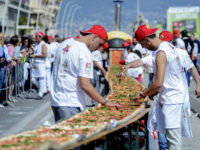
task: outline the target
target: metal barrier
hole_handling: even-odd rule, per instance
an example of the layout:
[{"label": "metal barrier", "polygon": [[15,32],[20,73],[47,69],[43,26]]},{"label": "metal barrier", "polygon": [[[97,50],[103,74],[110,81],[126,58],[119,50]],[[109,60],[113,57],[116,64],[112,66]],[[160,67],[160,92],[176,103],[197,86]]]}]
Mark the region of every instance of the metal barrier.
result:
[{"label": "metal barrier", "polygon": [[25,68],[26,69],[30,68],[29,69],[28,76],[30,76],[30,81],[29,83],[30,87],[26,92],[24,88],[26,82],[24,78],[24,71],[25,64],[26,65],[23,61],[20,63],[16,63],[13,67],[10,63],[6,66],[4,66],[6,70],[5,73],[5,79],[2,87],[0,90],[0,96],[3,96],[3,105],[7,105],[13,107],[15,106],[15,103],[26,101],[24,100],[31,97],[28,95],[31,93],[36,93],[36,92],[32,87],[32,78],[31,76],[33,60],[31,58],[29,64],[29,68]]}]

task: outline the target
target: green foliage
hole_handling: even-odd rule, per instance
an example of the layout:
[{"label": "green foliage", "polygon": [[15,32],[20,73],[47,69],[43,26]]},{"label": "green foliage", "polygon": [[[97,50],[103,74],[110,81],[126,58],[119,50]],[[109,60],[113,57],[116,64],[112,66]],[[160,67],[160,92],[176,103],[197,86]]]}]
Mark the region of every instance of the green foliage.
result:
[{"label": "green foliage", "polygon": [[19,19],[19,25],[27,25],[27,17],[25,16],[21,16]]}]

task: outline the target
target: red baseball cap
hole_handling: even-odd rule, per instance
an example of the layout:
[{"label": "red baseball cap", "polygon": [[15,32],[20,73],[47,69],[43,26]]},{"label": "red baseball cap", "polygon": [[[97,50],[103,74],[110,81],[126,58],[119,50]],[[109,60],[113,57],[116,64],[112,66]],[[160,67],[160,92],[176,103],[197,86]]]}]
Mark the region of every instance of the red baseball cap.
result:
[{"label": "red baseball cap", "polygon": [[124,65],[125,64],[125,60],[124,59],[120,59],[119,63]]},{"label": "red baseball cap", "polygon": [[80,37],[79,36],[75,36],[74,39],[79,39]]},{"label": "red baseball cap", "polygon": [[52,36],[48,36],[48,39],[53,40],[53,37]]},{"label": "red baseball cap", "polygon": [[130,45],[126,42],[123,42],[122,45],[124,47],[128,47]]},{"label": "red baseball cap", "polygon": [[171,32],[166,30],[162,31],[159,35],[159,38],[163,41],[168,41],[166,42],[173,40],[173,36]]},{"label": "red baseball cap", "polygon": [[180,37],[180,33],[179,30],[174,30],[173,33],[173,35],[179,38]]},{"label": "red baseball cap", "polygon": [[142,25],[138,27],[135,33],[135,37],[138,42],[143,40],[144,38],[153,34],[159,29],[157,28],[147,28],[147,26],[146,25]]},{"label": "red baseball cap", "polygon": [[103,47],[105,50],[109,48],[109,46],[108,42],[105,42],[103,46]]},{"label": "red baseball cap", "polygon": [[40,36],[43,38],[45,37],[44,33],[40,31],[39,31],[34,34]]},{"label": "red baseball cap", "polygon": [[93,25],[91,29],[85,31],[81,31],[79,32],[83,35],[91,34],[91,33],[96,35],[105,40],[106,42],[108,40],[108,36],[106,31],[102,26],[98,25]]},{"label": "red baseball cap", "polygon": [[132,45],[131,39],[129,39],[125,42],[127,42],[127,44]]}]

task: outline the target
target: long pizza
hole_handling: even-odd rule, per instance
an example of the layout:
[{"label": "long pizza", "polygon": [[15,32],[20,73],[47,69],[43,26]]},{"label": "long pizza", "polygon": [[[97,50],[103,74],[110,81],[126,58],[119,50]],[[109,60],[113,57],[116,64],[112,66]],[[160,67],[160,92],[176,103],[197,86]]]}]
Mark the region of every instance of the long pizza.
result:
[{"label": "long pizza", "polygon": [[109,81],[110,91],[106,98],[112,102],[119,103],[122,107],[118,109],[109,107],[102,106],[101,104],[95,107],[91,108],[87,108],[85,111],[74,116],[69,119],[56,124],[49,127],[42,127],[38,129],[31,131],[24,132],[19,134],[6,137],[0,140],[0,149],[26,149],[24,150],[33,149],[46,149],[54,147],[61,149],[66,148],[76,143],[77,142],[94,136],[105,130],[108,130],[125,122],[133,118],[145,108],[144,102],[148,99],[147,98],[143,98],[135,100],[134,98],[140,91],[144,90],[144,86],[142,85],[134,79],[128,76],[124,77],[120,83],[118,75],[121,69],[121,66],[112,64],[105,78]]}]

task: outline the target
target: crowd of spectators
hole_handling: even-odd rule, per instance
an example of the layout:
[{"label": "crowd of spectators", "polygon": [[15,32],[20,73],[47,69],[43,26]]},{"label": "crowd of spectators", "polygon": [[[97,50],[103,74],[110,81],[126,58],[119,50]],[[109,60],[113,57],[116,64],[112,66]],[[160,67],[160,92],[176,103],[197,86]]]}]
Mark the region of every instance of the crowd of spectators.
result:
[{"label": "crowd of spectators", "polygon": [[[34,78],[33,74],[33,70],[37,57],[34,57],[37,51],[39,44],[37,38],[37,34],[30,36],[25,36],[15,35],[9,38],[5,37],[4,33],[0,33],[0,108],[16,102],[16,97],[20,90],[26,91],[32,88],[30,82],[32,82]],[[61,41],[58,35],[53,36],[55,37],[45,35],[40,37],[42,41],[44,41],[46,49],[46,54],[44,58],[45,69],[48,73],[45,76],[45,82],[44,86],[45,86],[47,90],[40,98],[46,93],[49,92],[50,74],[54,57],[55,52]],[[34,83],[33,86],[34,88]]]}]

